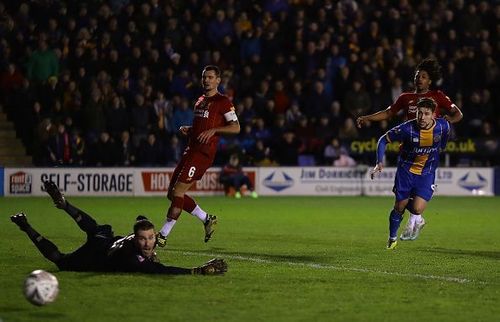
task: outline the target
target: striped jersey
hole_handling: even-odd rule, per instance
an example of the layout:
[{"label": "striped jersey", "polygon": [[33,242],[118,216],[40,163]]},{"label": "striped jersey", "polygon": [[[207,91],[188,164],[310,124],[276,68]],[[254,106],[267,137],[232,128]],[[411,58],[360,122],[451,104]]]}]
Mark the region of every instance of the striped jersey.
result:
[{"label": "striped jersey", "polygon": [[428,174],[435,171],[439,164],[439,154],[441,150],[445,148],[449,137],[450,129],[450,124],[444,119],[440,118],[436,118],[433,126],[427,130],[419,128],[418,124],[416,119],[405,122],[389,130],[385,135],[387,142],[392,142],[397,141],[401,142],[400,153],[398,160],[398,168],[403,168],[412,173],[418,175]]}]

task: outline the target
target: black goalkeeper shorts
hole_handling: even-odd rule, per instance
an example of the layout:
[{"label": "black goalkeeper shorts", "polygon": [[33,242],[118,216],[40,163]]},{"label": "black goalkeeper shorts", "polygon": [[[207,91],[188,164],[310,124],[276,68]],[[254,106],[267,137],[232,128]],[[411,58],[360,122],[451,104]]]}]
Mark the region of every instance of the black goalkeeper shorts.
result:
[{"label": "black goalkeeper shorts", "polygon": [[74,252],[68,254],[64,254],[56,264],[59,269],[63,271],[105,271],[107,262],[107,254],[110,247],[116,239],[114,236],[112,229],[110,225],[99,225],[95,235],[88,235],[86,243],[84,244]]}]

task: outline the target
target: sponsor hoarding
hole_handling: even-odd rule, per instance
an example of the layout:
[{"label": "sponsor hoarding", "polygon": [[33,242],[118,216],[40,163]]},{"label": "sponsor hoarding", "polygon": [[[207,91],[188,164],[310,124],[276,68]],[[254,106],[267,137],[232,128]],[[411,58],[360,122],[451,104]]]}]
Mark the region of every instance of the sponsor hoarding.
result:
[{"label": "sponsor hoarding", "polygon": [[133,195],[134,189],[134,168],[16,168],[6,168],[4,184],[5,195],[12,196],[32,196],[45,195],[42,181],[51,180],[56,183],[63,193],[69,196],[126,196]]},{"label": "sponsor hoarding", "polygon": [[[36,196],[45,195],[42,182],[46,180],[53,180],[67,196],[166,196],[174,168],[4,168],[3,193],[7,196]],[[392,190],[396,168],[385,168],[381,174],[377,174],[374,180],[369,180],[368,167],[345,168],[323,167],[271,167],[269,168],[244,168],[245,172],[255,184],[256,190],[260,195],[314,195],[325,196],[358,195],[382,195],[392,196]],[[494,195],[494,172],[492,168],[439,168],[436,174],[436,195],[465,196],[483,195],[488,196]],[[220,168],[210,168],[200,181],[194,184],[189,193],[193,195],[223,195],[223,187],[219,182]]]},{"label": "sponsor hoarding", "polygon": [[[5,173],[5,179],[2,187],[5,191],[5,195],[12,196],[36,196],[45,195],[42,181],[49,180],[54,181],[65,195],[72,196],[129,196],[133,195],[146,196],[166,196],[168,188],[174,169],[170,168],[6,168]],[[189,192],[193,195],[221,195],[225,192],[219,181],[220,168],[210,168],[200,181],[195,182]],[[257,175],[257,168],[247,168],[243,170],[255,184]]]},{"label": "sponsor hoarding", "polygon": [[356,168],[311,167],[274,167],[272,168],[260,168],[259,173],[260,180],[258,190],[261,195],[356,195],[360,195],[362,190],[362,181],[366,169]]},{"label": "sponsor hoarding", "polygon": [[4,194],[4,168],[2,167],[0,167],[0,196],[3,196]]},{"label": "sponsor hoarding", "polygon": [[[322,167],[277,167],[273,168],[261,168],[259,175],[260,179],[258,189],[260,195],[318,195],[322,196],[333,195],[353,195],[392,196],[396,168],[384,168],[383,172],[376,175],[374,180],[369,179],[368,167],[344,168]],[[439,168],[436,174],[436,195],[467,196],[481,195],[490,196],[494,195],[493,190],[493,169],[487,168]]]},{"label": "sponsor hoarding", "polygon": [[[435,195],[462,196],[473,196],[477,195],[494,196],[493,188],[494,184],[494,172],[492,168],[438,168],[436,172],[435,187]],[[394,179],[396,172],[396,168],[385,168],[381,174],[376,174],[374,180],[369,179],[369,173],[367,173],[364,179],[364,190],[366,195],[393,195],[392,190],[394,183]]]},{"label": "sponsor hoarding", "polygon": [[[172,168],[145,168],[143,169],[136,169],[135,182],[135,195],[143,196],[156,195],[167,196],[168,188],[174,169]],[[201,180],[194,183],[189,192],[191,195],[221,195],[224,193],[224,189],[223,185],[219,183],[220,168],[209,168]],[[245,168],[244,171],[250,178],[251,182],[255,183],[257,170],[256,168]]]}]

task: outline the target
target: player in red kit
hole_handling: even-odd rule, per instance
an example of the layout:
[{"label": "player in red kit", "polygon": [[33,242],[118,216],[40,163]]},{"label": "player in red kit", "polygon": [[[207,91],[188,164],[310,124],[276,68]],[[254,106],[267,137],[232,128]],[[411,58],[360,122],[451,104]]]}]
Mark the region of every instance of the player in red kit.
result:
[{"label": "player in red kit", "polygon": [[441,91],[433,88],[441,77],[441,68],[439,64],[436,60],[428,58],[424,60],[417,66],[414,78],[415,92],[403,92],[394,103],[385,109],[369,115],[365,115],[357,117],[357,124],[360,128],[367,122],[387,120],[398,114],[400,111],[404,111],[404,120],[410,120],[416,118],[417,103],[420,98],[431,98],[436,102],[437,106],[435,113],[435,117],[443,117],[451,123],[459,122],[463,117],[461,110]]},{"label": "player in red kit", "polygon": [[[402,93],[392,105],[385,109],[369,115],[364,115],[357,118],[357,126],[360,128],[367,122],[387,120],[398,114],[401,111],[403,111],[405,120],[416,119],[417,103],[421,98],[430,98],[437,104],[434,113],[434,117],[441,117],[452,123],[459,122],[463,117],[461,110],[440,90],[434,89],[441,76],[441,67],[437,61],[430,58],[425,59],[417,66],[414,78],[415,91]],[[424,218],[420,215],[416,215],[412,210],[412,203],[410,203],[408,208],[410,215],[408,222],[404,231],[400,237],[401,240],[412,240],[414,227],[422,227],[426,224]]]},{"label": "player in red kit", "polygon": [[203,95],[199,97],[194,107],[194,118],[192,126],[181,126],[179,130],[182,134],[189,137],[189,143],[174,171],[168,190],[168,197],[171,202],[165,223],[157,235],[157,245],[164,248],[168,236],[183,210],[187,211],[198,218],[203,222],[205,230],[205,243],[210,239],[214,231],[217,220],[216,216],[208,214],[186,193],[195,181],[200,180],[208,168],[212,165],[217,149],[220,134],[236,134],[240,133],[240,127],[234,106],[228,97],[218,92],[218,86],[221,81],[221,73],[219,67],[212,65],[208,65],[203,69],[202,76]]}]

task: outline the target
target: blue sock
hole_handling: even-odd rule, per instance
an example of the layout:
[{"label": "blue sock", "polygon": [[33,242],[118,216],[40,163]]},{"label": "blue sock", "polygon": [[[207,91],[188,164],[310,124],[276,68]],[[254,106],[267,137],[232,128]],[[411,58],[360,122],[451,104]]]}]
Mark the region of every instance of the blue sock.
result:
[{"label": "blue sock", "polygon": [[395,209],[393,209],[390,214],[389,219],[389,231],[390,239],[392,240],[396,240],[397,238],[397,233],[400,225],[403,218],[403,214],[398,213]]}]

